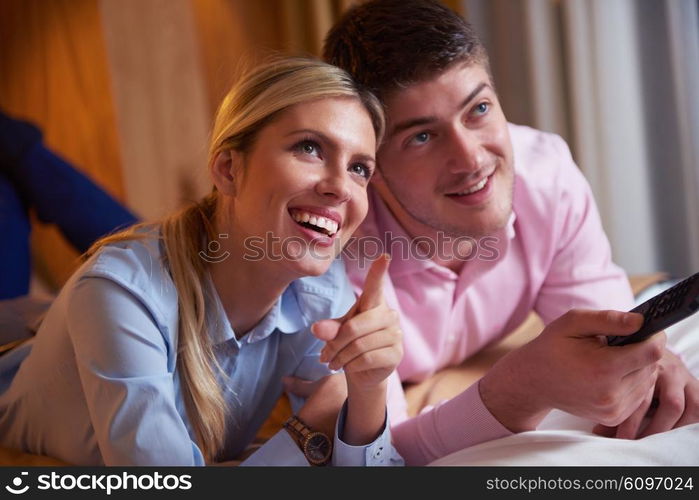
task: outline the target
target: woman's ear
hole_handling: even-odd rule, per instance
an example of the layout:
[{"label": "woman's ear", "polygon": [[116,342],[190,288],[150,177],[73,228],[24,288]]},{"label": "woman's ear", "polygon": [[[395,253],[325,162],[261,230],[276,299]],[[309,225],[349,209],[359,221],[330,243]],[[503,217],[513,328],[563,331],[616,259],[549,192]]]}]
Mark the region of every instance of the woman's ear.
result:
[{"label": "woman's ear", "polygon": [[238,152],[234,150],[225,150],[218,153],[214,159],[211,166],[213,180],[214,184],[220,193],[232,196],[236,194],[237,181],[236,177],[237,173],[241,171],[242,161],[242,155]]}]

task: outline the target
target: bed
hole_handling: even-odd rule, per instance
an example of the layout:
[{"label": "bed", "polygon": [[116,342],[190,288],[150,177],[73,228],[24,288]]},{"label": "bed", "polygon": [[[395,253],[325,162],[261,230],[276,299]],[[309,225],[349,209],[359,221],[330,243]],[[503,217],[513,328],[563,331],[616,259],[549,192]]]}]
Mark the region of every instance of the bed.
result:
[{"label": "bed", "polygon": [[[430,465],[443,466],[491,465],[699,465],[699,424],[690,425],[665,433],[634,441],[619,440],[600,437],[591,433],[592,423],[555,410],[546,418],[537,431],[523,433],[474,446],[440,459]],[[415,415],[425,406],[452,397],[480,378],[495,361],[511,350],[531,340],[542,329],[542,322],[532,313],[524,323],[499,343],[482,351],[460,366],[444,370],[423,383],[405,387],[409,413]],[[31,335],[48,304],[46,300],[36,302],[19,300],[3,311],[0,307],[0,354]],[[693,373],[699,377],[699,314],[667,330],[669,342],[675,352],[680,352]],[[31,465],[68,465],[52,458],[0,448],[0,465],[22,466]],[[276,433],[291,412],[287,399],[282,397],[270,418],[263,426],[258,435],[257,445]],[[631,283],[638,300],[642,301],[661,290],[665,285],[657,283],[665,278],[661,273],[631,278]]]}]

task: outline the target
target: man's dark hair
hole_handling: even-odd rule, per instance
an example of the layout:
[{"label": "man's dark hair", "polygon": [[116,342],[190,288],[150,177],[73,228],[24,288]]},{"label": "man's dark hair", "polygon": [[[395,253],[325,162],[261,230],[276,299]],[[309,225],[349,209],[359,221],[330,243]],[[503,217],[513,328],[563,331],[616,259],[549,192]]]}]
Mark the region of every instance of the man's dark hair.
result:
[{"label": "man's dark hair", "polygon": [[349,72],[359,84],[371,90],[383,100],[392,91],[428,79],[460,62],[481,63],[489,73],[487,54],[473,27],[460,16],[445,6],[433,0],[375,0],[357,6],[347,11],[329,32],[325,40],[323,54],[325,60]]}]

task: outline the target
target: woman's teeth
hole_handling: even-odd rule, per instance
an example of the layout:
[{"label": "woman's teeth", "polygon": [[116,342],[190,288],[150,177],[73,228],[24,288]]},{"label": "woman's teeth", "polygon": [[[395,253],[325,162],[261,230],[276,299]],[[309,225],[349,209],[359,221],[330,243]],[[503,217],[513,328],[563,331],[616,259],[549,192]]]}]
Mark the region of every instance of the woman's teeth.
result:
[{"label": "woman's teeth", "polygon": [[455,194],[461,196],[471,194],[476,192],[479,191],[484,188],[488,181],[489,177],[485,177],[477,184],[469,189],[466,190]]},{"label": "woman's teeth", "polygon": [[329,236],[333,236],[338,230],[338,224],[336,221],[303,211],[296,211],[292,213],[292,218],[297,222],[305,225],[316,231],[327,234]]}]

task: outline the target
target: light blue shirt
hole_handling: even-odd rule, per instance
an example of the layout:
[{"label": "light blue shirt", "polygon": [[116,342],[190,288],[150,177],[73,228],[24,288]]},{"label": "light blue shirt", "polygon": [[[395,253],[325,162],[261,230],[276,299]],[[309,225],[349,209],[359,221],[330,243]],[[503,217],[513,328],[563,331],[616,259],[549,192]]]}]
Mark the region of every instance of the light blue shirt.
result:
[{"label": "light blue shirt", "polygon": [[[69,280],[49,310],[36,337],[0,358],[0,444],[53,457],[78,465],[201,465],[205,463],[186,413],[176,364],[178,323],[177,290],[162,262],[160,245],[154,239],[108,245],[86,262]],[[260,323],[238,341],[210,280],[205,285],[209,292],[208,319],[218,361],[226,376],[218,376],[228,408],[226,443],[219,460],[233,460],[250,444],[282,393],[281,376],[290,375],[315,380],[332,372],[318,360],[322,344],[308,330],[314,321],[342,316],[356,300],[340,260],[336,260],[325,275],[294,280]],[[334,465],[401,465],[402,460],[390,443],[390,432],[387,424],[379,437],[368,446],[349,446],[335,434],[333,458]],[[299,447],[283,429],[246,460],[245,465],[308,465]],[[303,401],[293,398],[292,405],[297,412]],[[344,410],[337,421],[340,433],[344,423]]]}]

